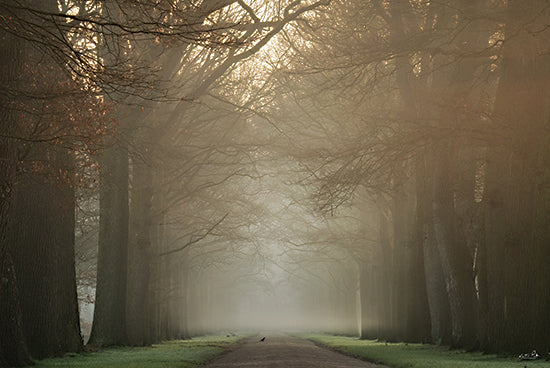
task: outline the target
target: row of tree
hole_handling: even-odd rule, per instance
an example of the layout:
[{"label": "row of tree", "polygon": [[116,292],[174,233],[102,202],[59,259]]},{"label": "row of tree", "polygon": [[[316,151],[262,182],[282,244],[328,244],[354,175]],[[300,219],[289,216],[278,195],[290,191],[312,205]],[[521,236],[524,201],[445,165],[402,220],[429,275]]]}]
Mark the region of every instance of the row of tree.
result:
[{"label": "row of tree", "polygon": [[[30,363],[30,356],[38,359],[81,349],[75,274],[75,206],[88,200],[86,190],[99,191],[99,222],[96,299],[91,343],[106,345],[131,343],[141,345],[166,338],[187,337],[185,300],[188,274],[184,255],[188,247],[214,234],[223,222],[227,232],[236,234],[242,218],[230,217],[211,188],[239,176],[255,176],[249,171],[251,150],[239,143],[245,109],[232,105],[232,95],[246,106],[255,103],[245,84],[249,81],[226,78],[230,72],[247,74],[237,66],[261,50],[286,25],[326,5],[327,1],[280,1],[272,3],[225,0],[185,1],[12,1],[2,2],[0,28],[3,44],[1,84],[2,96],[0,228],[0,328],[0,366],[18,366]],[[209,107],[209,101],[217,101],[218,112]],[[237,95],[233,89],[239,82],[242,87]]]},{"label": "row of tree", "polygon": [[329,11],[290,31],[286,40],[292,59],[277,79],[287,91],[277,101],[282,107],[277,113],[283,130],[295,131],[301,140],[292,151],[308,175],[307,186],[316,188],[317,209],[334,214],[337,207],[346,202],[365,209],[365,219],[378,228],[368,235],[378,241],[365,243],[366,254],[361,267],[362,337],[401,341],[430,341],[455,346],[503,352],[529,351],[534,348],[545,351],[550,340],[546,310],[549,306],[548,241],[548,180],[549,96],[549,10],[545,1],[370,1],[362,2],[333,2]]}]

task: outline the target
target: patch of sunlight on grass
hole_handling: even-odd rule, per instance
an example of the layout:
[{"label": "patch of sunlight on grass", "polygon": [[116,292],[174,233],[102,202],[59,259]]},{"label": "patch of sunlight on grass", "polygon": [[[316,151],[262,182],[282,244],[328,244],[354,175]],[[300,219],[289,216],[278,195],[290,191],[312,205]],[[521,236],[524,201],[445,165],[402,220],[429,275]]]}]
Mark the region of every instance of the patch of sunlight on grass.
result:
[{"label": "patch of sunlight on grass", "polygon": [[54,358],[38,361],[35,367],[42,368],[60,367],[65,368],[185,368],[194,367],[215,357],[239,341],[244,336],[237,336],[228,337],[220,336],[210,336],[198,337],[187,340],[178,340],[165,342],[146,347],[117,347],[101,349],[99,352],[76,354],[60,358]]},{"label": "patch of sunlight on grass", "polygon": [[358,358],[374,362],[395,368],[524,368],[550,368],[550,362],[542,360],[528,361],[522,361],[513,357],[506,357],[476,352],[471,353],[460,350],[452,350],[447,347],[425,344],[386,343],[369,340],[360,340],[354,337],[347,337],[319,334],[299,334],[298,337],[310,340],[333,349]]}]

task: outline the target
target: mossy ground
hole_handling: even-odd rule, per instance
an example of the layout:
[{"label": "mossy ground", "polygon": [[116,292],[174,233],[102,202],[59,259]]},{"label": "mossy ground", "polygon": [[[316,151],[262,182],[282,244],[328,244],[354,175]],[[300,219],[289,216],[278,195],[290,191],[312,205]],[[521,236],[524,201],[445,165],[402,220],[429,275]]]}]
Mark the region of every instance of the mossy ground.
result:
[{"label": "mossy ground", "polygon": [[40,368],[60,367],[65,368],[186,368],[193,367],[212,359],[238,342],[241,337],[227,337],[221,336],[214,336],[199,337],[188,340],[182,340],[170,341],[146,347],[119,347],[107,348],[91,353],[71,354],[61,358],[54,358],[37,361],[35,367]]},{"label": "mossy ground", "polygon": [[368,340],[360,340],[355,337],[348,337],[317,334],[300,334],[299,337],[311,340],[319,344],[355,357],[385,365],[394,368],[525,368],[550,368],[550,362],[544,360],[522,361],[515,357],[506,357],[489,354],[467,352],[460,350],[452,350],[446,347],[424,344],[385,343]]}]

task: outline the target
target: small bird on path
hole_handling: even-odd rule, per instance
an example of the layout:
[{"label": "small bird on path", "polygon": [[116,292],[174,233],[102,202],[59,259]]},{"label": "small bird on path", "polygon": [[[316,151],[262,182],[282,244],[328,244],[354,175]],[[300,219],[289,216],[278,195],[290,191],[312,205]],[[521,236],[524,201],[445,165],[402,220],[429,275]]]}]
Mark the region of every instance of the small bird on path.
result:
[{"label": "small bird on path", "polygon": [[258,341],[261,342],[265,341],[265,338],[267,337],[264,337]]}]

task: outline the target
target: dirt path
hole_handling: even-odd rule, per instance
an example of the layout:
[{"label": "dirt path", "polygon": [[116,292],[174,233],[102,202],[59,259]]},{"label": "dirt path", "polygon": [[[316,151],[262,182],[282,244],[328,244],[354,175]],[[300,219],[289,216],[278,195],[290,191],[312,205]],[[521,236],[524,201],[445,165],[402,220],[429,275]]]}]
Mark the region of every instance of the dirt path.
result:
[{"label": "dirt path", "polygon": [[246,339],[234,350],[223,355],[203,367],[210,368],[233,367],[243,367],[252,368],[261,367],[278,368],[276,367],[295,368],[317,367],[326,368],[331,367],[346,368],[350,367],[357,368],[382,368],[382,366],[352,358],[317,346],[312,342],[281,334],[266,335],[265,341],[261,342],[258,340],[264,336],[250,338]]}]

